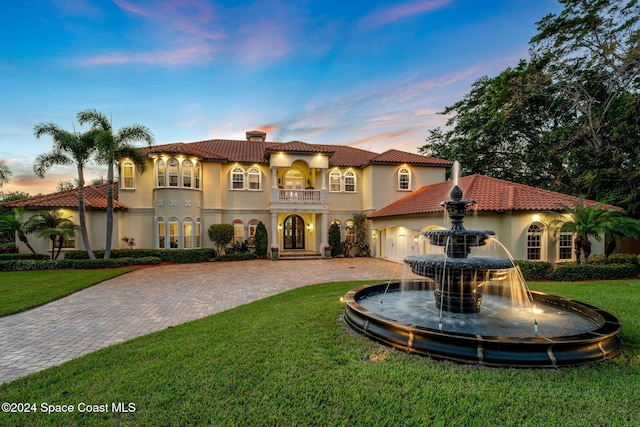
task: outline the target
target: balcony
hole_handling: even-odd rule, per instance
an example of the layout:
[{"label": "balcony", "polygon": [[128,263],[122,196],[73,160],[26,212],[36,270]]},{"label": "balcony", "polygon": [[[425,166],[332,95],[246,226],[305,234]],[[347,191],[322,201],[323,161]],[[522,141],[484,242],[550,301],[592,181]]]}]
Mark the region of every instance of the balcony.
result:
[{"label": "balcony", "polygon": [[329,193],[328,190],[309,190],[271,189],[271,199],[272,207],[274,204],[299,205],[314,205],[317,207],[328,204]]}]

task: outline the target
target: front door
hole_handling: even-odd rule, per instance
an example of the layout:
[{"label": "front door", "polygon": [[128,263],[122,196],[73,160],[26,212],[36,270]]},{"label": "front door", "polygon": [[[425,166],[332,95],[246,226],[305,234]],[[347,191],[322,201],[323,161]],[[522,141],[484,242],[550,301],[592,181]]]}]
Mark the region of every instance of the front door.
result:
[{"label": "front door", "polygon": [[305,226],[304,221],[299,215],[289,215],[284,222],[284,249],[305,249]]}]

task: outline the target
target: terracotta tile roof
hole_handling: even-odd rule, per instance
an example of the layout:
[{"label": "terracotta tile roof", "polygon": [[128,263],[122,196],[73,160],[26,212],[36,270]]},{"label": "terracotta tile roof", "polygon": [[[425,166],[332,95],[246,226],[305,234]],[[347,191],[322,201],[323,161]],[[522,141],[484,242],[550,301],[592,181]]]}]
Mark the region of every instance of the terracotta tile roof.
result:
[{"label": "terracotta tile roof", "polygon": [[425,156],[393,149],[390,149],[376,156],[369,161],[369,163],[401,163],[425,165],[453,165],[451,161]]},{"label": "terracotta tile roof", "polygon": [[[562,211],[565,206],[573,206],[580,198],[559,193],[476,174],[460,178],[458,184],[463,189],[463,199],[476,201],[475,210],[480,211],[494,212],[515,211]],[[401,199],[369,215],[370,218],[423,214],[442,212],[443,208],[439,205],[443,201],[450,200],[449,194],[452,187],[452,181],[448,181],[422,187]],[[596,201],[586,200],[585,205],[590,206],[597,205]],[[620,208],[610,205],[602,206],[620,211]]]},{"label": "terracotta tile roof", "polygon": [[[56,193],[39,196],[3,203],[3,206],[9,208],[23,206],[29,209],[48,209],[61,208],[78,209],[77,189],[73,189]],[[87,209],[106,209],[107,205],[107,184],[99,184],[101,185],[88,186],[84,187],[85,205]],[[113,183],[114,209],[126,209],[126,207],[118,201],[118,183]]]},{"label": "terracotta tile roof", "polygon": [[189,143],[176,143],[160,145],[141,149],[148,154],[182,154],[196,156],[204,160],[216,160],[228,162],[253,163],[269,163],[268,157],[272,153],[281,151],[303,153],[321,153],[330,155],[329,167],[361,167],[374,163],[401,163],[443,166],[452,165],[449,161],[396,150],[389,150],[381,154],[344,145],[320,144],[312,144],[300,141],[279,142],[214,139]]}]

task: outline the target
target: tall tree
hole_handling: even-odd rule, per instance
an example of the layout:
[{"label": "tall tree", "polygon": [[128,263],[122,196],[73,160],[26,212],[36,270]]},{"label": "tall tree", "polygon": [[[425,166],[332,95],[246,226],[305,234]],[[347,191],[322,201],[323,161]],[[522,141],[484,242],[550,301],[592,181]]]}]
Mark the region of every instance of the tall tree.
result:
[{"label": "tall tree", "polygon": [[7,165],[6,165],[4,160],[3,160],[1,161],[0,162],[0,187],[9,182],[12,175],[12,173]]},{"label": "tall tree", "polygon": [[38,237],[48,238],[51,243],[51,259],[57,259],[60,253],[65,240],[74,232],[75,226],[69,218],[63,217],[59,210],[41,211],[36,215],[30,218],[28,222],[28,226],[29,232],[35,232]]},{"label": "tall tree", "polygon": [[77,196],[78,200],[78,214],[82,239],[90,259],[95,259],[88,237],[86,222],[86,213],[84,195],[84,168],[96,151],[96,141],[98,134],[94,129],[83,133],[65,131],[52,122],[43,123],[34,126],[34,134],[38,139],[43,135],[50,135],[53,140],[53,151],[44,154],[38,155],[34,163],[34,171],[37,176],[43,178],[48,170],[55,165],[68,165],[75,164],[78,176]]},{"label": "tall tree", "polygon": [[153,135],[149,128],[139,124],[123,127],[114,133],[110,120],[103,114],[94,109],[88,109],[78,113],[77,118],[80,124],[88,123],[92,125],[92,129],[99,132],[99,136],[97,140],[97,157],[100,162],[106,163],[108,168],[107,177],[107,215],[106,238],[104,258],[109,258],[112,244],[113,222],[113,196],[114,166],[121,158],[127,158],[133,161],[138,171],[143,172],[146,167],[146,156],[132,144],[138,141],[145,141],[148,145],[152,145],[154,141]]}]

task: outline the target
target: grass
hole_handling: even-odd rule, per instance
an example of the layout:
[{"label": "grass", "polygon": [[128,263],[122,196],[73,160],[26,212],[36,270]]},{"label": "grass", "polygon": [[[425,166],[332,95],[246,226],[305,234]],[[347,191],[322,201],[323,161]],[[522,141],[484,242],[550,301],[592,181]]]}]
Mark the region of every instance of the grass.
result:
[{"label": "grass", "polygon": [[[74,413],[0,413],[0,425],[148,425],[291,426],[530,426],[640,425],[640,311],[640,281],[627,281],[530,284],[533,289],[564,295],[598,306],[619,316],[623,325],[624,355],[612,361],[558,370],[491,369],[436,361],[393,351],[347,331],[339,318],[344,306],[338,298],[363,282],[330,283],[304,287],[107,348],[0,386],[0,395],[5,402],[32,402],[40,410],[42,403],[75,406]],[[105,404],[110,412],[98,413],[77,412],[79,403]],[[115,413],[111,405],[118,402],[135,404],[135,412]]]},{"label": "grass", "polygon": [[137,268],[128,268],[89,270],[54,270],[11,272],[0,272],[0,317],[30,309],[42,305],[103,281],[127,273]]}]

